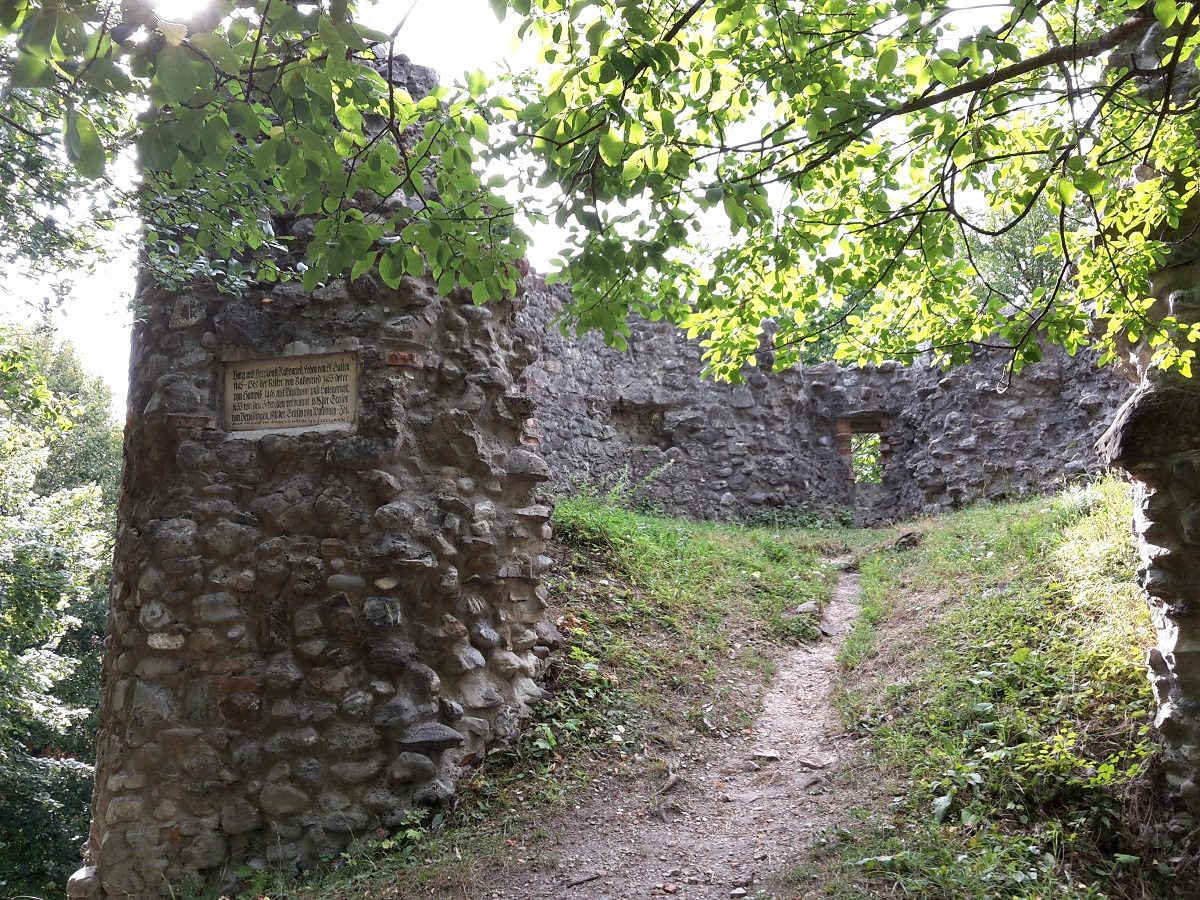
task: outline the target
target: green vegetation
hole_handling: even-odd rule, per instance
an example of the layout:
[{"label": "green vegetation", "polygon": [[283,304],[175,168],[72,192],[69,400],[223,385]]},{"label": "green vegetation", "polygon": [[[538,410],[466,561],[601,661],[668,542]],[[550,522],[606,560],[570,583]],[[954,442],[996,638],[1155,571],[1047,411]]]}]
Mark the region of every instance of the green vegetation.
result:
[{"label": "green vegetation", "polygon": [[861,772],[889,774],[862,809],[848,811],[841,827],[820,837],[791,876],[796,897],[1127,898],[1184,895],[1183,869],[1194,858],[1185,819],[1170,820],[1153,798],[1148,772],[1155,749],[1147,730],[1153,706],[1143,673],[1140,647],[1151,639],[1144,609],[1132,585],[1127,488],[1116,481],[1072,488],[1056,499],[980,507],[913,525],[917,539],[895,540],[896,531],[771,530],[697,523],[632,512],[615,495],[566,498],[556,508],[557,565],[549,582],[569,644],[556,658],[549,685],[554,695],[520,742],[495,750],[469,778],[460,804],[443,818],[415,818],[395,836],[370,838],[343,855],[331,873],[299,887],[270,873],[245,873],[250,893],[307,900],[438,895],[469,883],[478,864],[538,853],[538,823],[577,797],[597,774],[635,779],[665,765],[656,748],[686,740],[692,729],[718,736],[745,727],[780,646],[805,637],[812,620],[786,614],[799,601],[828,598],[829,572],[820,559],[858,547],[863,587],[863,615],[845,645],[846,686],[839,703],[870,757],[850,764],[842,776],[853,783]]},{"label": "green vegetation", "polygon": [[[428,273],[444,294],[458,285],[479,302],[512,293],[527,243],[515,209],[535,223],[553,220],[567,241],[559,274],[573,285],[575,320],[622,345],[630,311],[670,318],[710,338],[712,367],[733,377],[757,348],[765,319],[774,320],[778,364],[790,365],[810,343],[835,342],[846,357],[911,359],[930,348],[958,362],[982,341],[1009,348],[1017,365],[1038,359],[1042,340],[1076,348],[1090,341],[1089,322],[1106,323],[1096,340],[1108,351],[1127,329],[1185,368],[1192,353],[1187,325],[1149,320],[1148,275],[1192,225],[1195,111],[1183,72],[1197,53],[1200,5],[1186,0],[1124,0],[1096,5],[1018,0],[1006,3],[719,0],[685,3],[674,0],[490,0],[541,51],[537,66],[491,87],[480,73],[418,102],[384,78],[404,20],[389,34],[364,27],[350,0],[207,2],[182,22],[161,17],[150,2],[15,0],[0,6],[0,254],[67,266],[92,246],[91,229],[57,224],[88,189],[103,186],[117,153],[135,143],[147,184],[116,205],[140,204],[149,227],[147,261],[167,284],[199,279],[236,292],[294,276],[311,289],[341,274],[358,277],[376,265],[387,284]],[[1036,288],[975,262],[973,252],[1032,221],[1039,260]],[[313,238],[300,246],[289,225],[311,217]],[[99,201],[88,222],[108,222],[114,202]],[[502,162],[483,177],[482,160]]]},{"label": "green vegetation", "polygon": [[601,563],[623,574],[637,594],[637,603],[619,614],[619,623],[659,629],[698,665],[710,666],[716,655],[728,656],[732,622],[768,642],[811,639],[816,636],[816,614],[792,615],[790,611],[809,600],[827,601],[835,569],[822,559],[821,548],[831,543],[830,535],[812,535],[750,527],[730,527],[638,513],[628,509],[611,497],[576,496],[559,501],[554,517],[557,539],[574,550],[571,570]]},{"label": "green vegetation", "polygon": [[872,757],[894,775],[886,797],[819,843],[810,866],[795,873],[797,885],[831,897],[900,896],[930,898],[1183,896],[1187,885],[1173,881],[1192,857],[1188,842],[1171,835],[1150,793],[1148,769],[1156,747],[1149,733],[1154,704],[1143,670],[1144,647],[1153,640],[1147,614],[1133,584],[1128,489],[1118,481],[1071,488],[1055,500],[976,508],[920,525],[921,542],[914,550],[886,549],[862,558],[863,612],[843,651],[848,687],[841,704],[849,723],[864,739]]},{"label": "green vegetation", "polygon": [[[150,2],[63,3],[59,0],[17,0],[0,5],[0,227],[0,258],[17,258],[42,270],[80,264],[96,248],[95,231],[117,216],[139,214],[147,224],[143,265],[169,285],[207,282],[234,293],[284,278],[302,278],[308,290],[342,273],[357,277],[374,266],[392,287],[406,274],[431,274],[444,294],[459,283],[479,302],[513,292],[526,239],[513,225],[513,206],[497,195],[477,164],[480,148],[489,142],[490,120],[504,116],[511,103],[481,101],[482,75],[454,93],[439,87],[421,101],[386,81],[396,36],[364,27],[348,0],[305,4],[220,0],[199,4],[181,23],[162,17]],[[113,159],[135,145],[144,184],[115,189]],[[296,241],[270,212],[290,220],[311,216],[315,222],[306,249],[288,256]]]},{"label": "green vegetation", "polygon": [[[543,67],[515,81],[523,142],[539,161],[528,181],[564,186],[555,221],[567,231],[566,270],[580,323],[621,336],[630,309],[665,316],[708,338],[712,368],[733,378],[756,349],[764,319],[774,320],[778,365],[802,358],[805,344],[833,340],[846,359],[909,359],[931,351],[960,363],[980,341],[1009,348],[1017,366],[1040,358],[1039,338],[1073,348],[1095,342],[1108,350],[1127,327],[1185,365],[1191,354],[1187,325],[1144,320],[1148,272],[1161,265],[1174,234],[1188,232],[1196,184],[1193,90],[1162,88],[1195,53],[1200,6],[1193,2],[1128,0],[1087,8],[1064,2],[957,3],[826,0],[794,4],[747,0],[563,3],[558,0],[492,0],[524,17],[523,30],[541,42]],[[1033,238],[1042,266],[1002,278],[966,250],[992,244],[1030,218],[1044,222]],[[1131,178],[1130,147],[1138,147],[1139,178]],[[1098,320],[1105,333],[1089,338],[1089,324]],[[1025,297],[1028,273],[1039,281]]]},{"label": "green vegetation", "polygon": [[851,462],[854,481],[859,484],[877,484],[882,482],[883,470],[881,435],[877,433],[852,434],[851,451]]},{"label": "green vegetation", "polygon": [[8,330],[0,332],[0,359],[11,364],[4,371],[9,389],[0,410],[0,895],[59,893],[77,862],[89,819],[101,651],[107,604],[108,563],[111,537],[111,500],[115,498],[120,461],[118,432],[109,414],[110,395],[100,382],[84,375],[70,347],[57,346],[46,334]]},{"label": "green vegetation", "polygon": [[[625,491],[619,487],[607,494],[560,499],[554,515],[556,563],[547,584],[568,645],[556,654],[546,686],[552,694],[518,743],[495,749],[469,777],[453,815],[415,821],[397,836],[370,840],[344,854],[335,871],[311,884],[280,889],[269,896],[324,900],[384,892],[390,897],[419,897],[467,883],[475,863],[505,856],[516,838],[538,832],[538,822],[577,795],[601,772],[631,779],[663,768],[662,751],[698,733],[719,738],[748,726],[779,649],[815,636],[816,613],[794,611],[809,600],[823,605],[830,596],[834,568],[822,562],[827,550],[855,533],[823,529],[805,533],[691,522],[630,511],[623,503]],[[272,883],[267,875],[257,875],[258,883]]]}]

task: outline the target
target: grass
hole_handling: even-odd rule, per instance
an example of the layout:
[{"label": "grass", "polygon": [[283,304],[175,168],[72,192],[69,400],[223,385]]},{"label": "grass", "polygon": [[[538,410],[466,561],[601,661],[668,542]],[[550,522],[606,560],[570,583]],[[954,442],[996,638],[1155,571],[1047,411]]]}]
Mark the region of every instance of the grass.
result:
[{"label": "grass", "polygon": [[921,541],[914,550],[883,549],[862,558],[863,613],[842,653],[847,672],[842,711],[868,748],[873,763],[891,772],[890,800],[860,813],[860,821],[823,837],[793,882],[816,897],[1067,898],[1182,896],[1182,870],[1192,859],[1152,800],[1147,772],[1156,749],[1149,727],[1154,709],[1142,661],[1154,634],[1130,576],[1134,565],[1127,486],[1111,481],[1071,489],[1057,499],[972,509],[918,525]]},{"label": "grass", "polygon": [[[818,638],[819,609],[828,601],[836,572],[824,555],[831,535],[692,522],[631,511],[609,497],[584,496],[560,500],[554,517],[560,564],[548,582],[565,609],[562,625],[571,642],[562,669],[555,673],[558,688],[577,686],[581,675],[595,673],[621,686],[619,704],[628,723],[632,730],[649,726],[643,711],[655,710],[653,727],[670,741],[689,728],[720,736],[749,726],[756,704],[757,686],[747,699],[743,684],[770,675],[774,648]],[[557,698],[570,696],[560,689]]]},{"label": "grass", "polygon": [[630,511],[619,491],[560,499],[555,512],[554,567],[547,579],[552,609],[568,645],[555,656],[545,685],[552,694],[519,742],[497,748],[465,778],[454,811],[435,820],[417,816],[395,836],[369,835],[336,860],[324,876],[301,885],[268,873],[245,873],[246,896],[314,900],[376,897],[387,900],[444,895],[471,882],[477,869],[516,854],[553,863],[539,841],[539,822],[581,793],[596,776],[623,779],[660,778],[666,767],[662,754],[693,740],[720,739],[749,727],[780,648],[818,637],[819,609],[829,600],[837,569],[827,558],[867,539],[863,534],[806,520],[809,530],[700,523]]},{"label": "grass", "polygon": [[1189,895],[1190,824],[1156,805],[1148,776],[1156,750],[1148,728],[1153,709],[1141,662],[1153,634],[1133,585],[1127,489],[1117,482],[1074,488],[1053,500],[980,507],[906,526],[915,537],[897,541],[900,532],[703,524],[630,511],[617,493],[562,499],[555,513],[555,565],[547,584],[568,646],[555,657],[547,685],[553,695],[519,742],[497,748],[465,778],[457,806],[434,820],[417,816],[396,835],[367,835],[321,878],[300,887],[264,873],[248,876],[247,896],[323,900],[445,896],[513,856],[555,865],[542,825],[597,779],[661,781],[670,752],[696,741],[719,740],[750,726],[764,685],[783,647],[810,639],[835,576],[830,557],[854,554],[862,575],[862,614],[843,647],[844,680],[837,703],[867,753],[856,769],[881,786],[869,808],[847,811],[843,826],[820,837],[791,875],[790,897],[1139,898]]}]

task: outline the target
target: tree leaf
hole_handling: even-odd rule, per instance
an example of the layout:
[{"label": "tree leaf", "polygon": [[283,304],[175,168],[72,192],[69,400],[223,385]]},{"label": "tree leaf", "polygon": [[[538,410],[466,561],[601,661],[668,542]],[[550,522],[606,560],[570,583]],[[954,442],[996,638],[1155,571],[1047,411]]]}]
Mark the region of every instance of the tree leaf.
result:
[{"label": "tree leaf", "polygon": [[1173,0],[1155,0],[1154,7],[1154,13],[1155,17],[1161,26],[1165,28],[1169,28],[1174,24],[1178,17],[1179,11],[1177,3]]},{"label": "tree leaf", "polygon": [[88,34],[83,22],[78,16],[71,12],[65,10],[58,13],[56,28],[56,39],[65,57],[69,58],[81,55],[87,47],[88,41]]},{"label": "tree leaf", "polygon": [[188,57],[187,52],[183,47],[167,44],[160,49],[155,59],[154,81],[161,87],[167,98],[172,103],[181,104],[192,98],[205,80],[201,67]]},{"label": "tree leaf", "polygon": [[1090,195],[1095,195],[1104,187],[1105,183],[1104,175],[1094,170],[1086,170],[1079,173],[1074,180],[1077,187]]},{"label": "tree leaf", "polygon": [[881,53],[876,62],[875,68],[877,77],[882,78],[886,78],[892,75],[898,63],[899,57],[898,50],[894,47],[890,47]]},{"label": "tree leaf", "polygon": [[11,88],[30,89],[41,87],[49,87],[55,85],[57,81],[57,76],[54,70],[42,59],[32,54],[24,52],[19,52],[16,60],[9,74],[8,83]]},{"label": "tree leaf", "polygon": [[343,127],[352,132],[361,132],[364,121],[362,113],[357,105],[353,104],[344,104],[338,106],[336,110],[336,116],[339,122]]},{"label": "tree leaf", "polygon": [[162,35],[168,45],[173,46],[180,46],[187,37],[188,29],[186,24],[167,21],[160,19],[157,23],[157,29]]},{"label": "tree leaf", "polygon": [[351,274],[351,281],[356,280],[371,269],[374,265],[379,254],[376,252],[371,252],[366,255],[361,257],[354,263]]},{"label": "tree leaf", "polygon": [[22,30],[22,37],[20,43],[21,48],[28,53],[34,54],[44,59],[53,59],[53,43],[57,29],[58,12],[56,6],[48,6],[43,8],[27,20]]},{"label": "tree leaf", "polygon": [[235,52],[226,38],[219,34],[208,32],[194,35],[190,39],[189,43],[201,52],[219,70],[230,75],[236,75],[240,73],[242,65],[241,57]]},{"label": "tree leaf", "polygon": [[345,60],[347,48],[335,24],[329,16],[321,16],[318,22],[318,31],[320,39],[325,45],[332,60]]},{"label": "tree leaf", "polygon": [[258,116],[248,104],[238,101],[232,101],[226,105],[225,112],[229,126],[238,133],[249,139],[257,138],[262,132],[262,123]]},{"label": "tree leaf", "polygon": [[82,176],[89,178],[101,178],[105,171],[105,152],[94,124],[86,114],[77,111],[72,108],[68,110],[65,122],[64,142],[68,157]]},{"label": "tree leaf", "polygon": [[403,263],[402,259],[405,249],[402,244],[394,244],[379,258],[379,273],[384,282],[392,289],[398,288],[404,275]]},{"label": "tree leaf", "polygon": [[179,146],[173,135],[165,128],[156,123],[147,127],[139,137],[137,145],[140,165],[147,171],[154,172],[169,170],[174,164],[179,154]]},{"label": "tree leaf", "polygon": [[614,168],[621,165],[625,146],[624,142],[621,138],[610,131],[603,134],[599,140],[598,147],[601,158],[608,165]]},{"label": "tree leaf", "polygon": [[391,34],[359,24],[356,27],[358,33],[363,40],[370,43],[388,44],[392,39]]},{"label": "tree leaf", "polygon": [[958,80],[958,72],[956,68],[935,56],[928,57],[928,66],[935,79],[944,85],[951,86],[955,84]]},{"label": "tree leaf", "polygon": [[404,272],[414,277],[422,277],[425,272],[425,261],[420,251],[413,247],[408,247],[404,254]]},{"label": "tree leaf", "polygon": [[467,85],[469,93],[473,97],[477,97],[481,96],[489,83],[487,76],[480,70],[476,69],[468,73],[467,78]]},{"label": "tree leaf", "polygon": [[106,93],[125,93],[133,90],[133,82],[129,75],[112,60],[104,57],[98,57],[90,60],[80,73],[79,77],[81,81]]}]

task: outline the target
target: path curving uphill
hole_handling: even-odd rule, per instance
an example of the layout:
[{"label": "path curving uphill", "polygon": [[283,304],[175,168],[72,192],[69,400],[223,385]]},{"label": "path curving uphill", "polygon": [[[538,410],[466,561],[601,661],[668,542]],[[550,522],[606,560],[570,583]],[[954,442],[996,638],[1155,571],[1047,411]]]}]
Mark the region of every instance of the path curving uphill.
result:
[{"label": "path curving uphill", "polygon": [[664,754],[665,765],[656,779],[600,778],[575,806],[541,827],[536,839],[517,840],[501,871],[482,871],[462,896],[477,900],[619,900],[663,896],[687,898],[789,898],[803,891],[788,878],[815,834],[839,822],[858,799],[857,779],[842,777],[857,764],[860,752],[845,730],[829,697],[838,673],[837,653],[858,609],[858,575],[843,570],[821,621],[826,640],[791,650],[781,659],[750,733],[722,740],[695,741],[683,750]]}]

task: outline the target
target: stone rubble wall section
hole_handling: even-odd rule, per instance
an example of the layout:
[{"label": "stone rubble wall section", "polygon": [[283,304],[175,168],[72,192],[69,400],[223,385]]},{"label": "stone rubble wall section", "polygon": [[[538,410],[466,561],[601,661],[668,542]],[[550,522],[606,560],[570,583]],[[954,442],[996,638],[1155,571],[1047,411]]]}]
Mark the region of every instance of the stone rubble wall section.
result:
[{"label": "stone rubble wall section", "polygon": [[[1200,617],[1197,612],[1200,589],[1200,438],[1200,391],[1194,379],[1149,367],[1143,373],[1143,383],[1118,414],[1100,445],[1103,456],[1128,476],[1133,484],[1133,531],[1137,538],[1140,562],[1136,576],[1145,597],[1158,641],[1147,653],[1148,673],[1157,706],[1154,724],[1165,746],[1157,769],[1171,800],[1181,802],[1193,816],[1200,814]],[[1181,322],[1200,323],[1200,286],[1179,289],[1173,285],[1155,292],[1157,297],[1168,297],[1172,316]]]},{"label": "stone rubble wall section", "polygon": [[[89,867],[72,879],[72,896],[158,897],[187,880],[218,881],[243,866],[304,867],[381,827],[398,826],[413,807],[443,803],[451,796],[456,772],[514,729],[543,693],[535,681],[557,633],[544,620],[543,572],[551,509],[537,491],[549,473],[530,436],[531,399],[522,389],[521,374],[536,356],[536,336],[513,320],[519,301],[482,307],[437,297],[432,285],[408,278],[395,292],[368,276],[306,294],[289,285],[256,300],[143,288],[139,300],[146,313],[135,329],[125,471],[107,643]],[[354,429],[246,434],[222,429],[223,364],[232,360],[347,351],[357,355],[360,409]]]},{"label": "stone rubble wall section", "polygon": [[[1155,332],[1148,328],[1139,336],[1125,335],[1124,360],[1139,387],[1120,410],[1098,447],[1105,461],[1122,471],[1133,483],[1133,531],[1137,538],[1140,563],[1136,577],[1145,597],[1158,641],[1147,655],[1148,673],[1157,704],[1155,724],[1164,746],[1155,764],[1157,782],[1166,788],[1168,802],[1186,807],[1189,823],[1200,814],[1200,486],[1200,384],[1195,373],[1160,369],[1155,359],[1158,349],[1149,338]],[[1149,272],[1150,319],[1170,316],[1184,327],[1200,325],[1200,240],[1197,236],[1200,211],[1192,206],[1173,230],[1155,235],[1170,251],[1160,267]],[[1200,71],[1192,59],[1180,64],[1167,81],[1155,74],[1139,82],[1143,95],[1158,101],[1169,86],[1174,104],[1185,107],[1200,85]],[[1162,58],[1170,32],[1160,29],[1130,40],[1114,51],[1114,58],[1128,59],[1137,67],[1155,73],[1154,60]]]},{"label": "stone rubble wall section", "polygon": [[565,338],[551,322],[563,303],[565,291],[530,282],[527,292],[531,302],[523,314],[542,335],[544,355],[529,373],[537,403],[542,450],[551,466],[555,487],[568,490],[581,486],[609,487],[624,478],[640,499],[660,505],[667,510],[703,518],[719,518],[774,508],[800,507],[823,496],[840,496],[845,469],[829,430],[814,429],[802,376],[796,371],[773,374],[751,369],[745,385],[717,384],[702,377],[701,347],[670,325],[633,319],[627,353],[605,347],[599,334]]},{"label": "stone rubble wall section", "polygon": [[[1128,383],[1095,365],[1094,357],[1048,350],[1045,360],[1027,367],[1006,386],[1005,354],[981,354],[973,364],[945,372],[924,364],[845,368],[829,363],[772,373],[770,353],[760,354],[757,366],[745,368],[743,385],[720,384],[702,377],[701,347],[669,324],[634,319],[626,353],[604,346],[601,336],[564,337],[552,322],[568,295],[533,278],[528,283],[529,306],[522,314],[543,337],[543,356],[528,372],[537,402],[542,448],[558,489],[623,485],[639,499],[674,513],[709,519],[745,518],[791,510],[828,517],[853,509],[860,525],[936,512],[976,500],[1045,493],[1064,477],[1101,471],[1093,445],[1130,389]],[[848,458],[839,451],[838,422],[880,421],[885,460],[883,485],[853,485]]]},{"label": "stone rubble wall section", "polygon": [[885,437],[891,447],[882,490],[870,511],[877,520],[940,512],[976,501],[1040,495],[1062,487],[1066,479],[1101,473],[1106,468],[1095,449],[1096,442],[1132,387],[1110,369],[1098,368],[1095,354],[1070,355],[1051,347],[1040,362],[1028,366],[1018,375],[1009,377],[1006,353],[978,354],[972,364],[947,371],[924,366],[895,369],[844,370],[841,377],[847,396],[833,411],[849,409],[865,392],[877,393],[893,416]]}]

